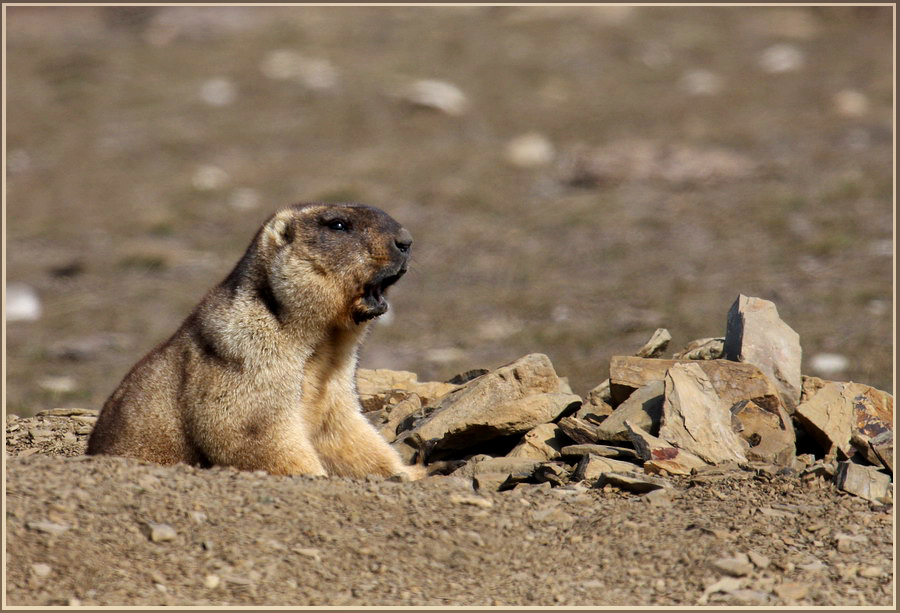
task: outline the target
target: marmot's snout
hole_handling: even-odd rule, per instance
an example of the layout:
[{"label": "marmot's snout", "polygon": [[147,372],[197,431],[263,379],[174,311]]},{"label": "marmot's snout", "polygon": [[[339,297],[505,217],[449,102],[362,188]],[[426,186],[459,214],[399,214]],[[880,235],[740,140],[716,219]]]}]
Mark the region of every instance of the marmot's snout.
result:
[{"label": "marmot's snout", "polygon": [[385,296],[386,289],[395,283],[407,272],[411,246],[413,241],[411,233],[404,228],[400,228],[392,240],[391,251],[391,263],[376,273],[369,282],[364,285],[362,300],[362,304],[364,308],[355,310],[353,314],[354,321],[358,324],[384,314],[390,308]]}]

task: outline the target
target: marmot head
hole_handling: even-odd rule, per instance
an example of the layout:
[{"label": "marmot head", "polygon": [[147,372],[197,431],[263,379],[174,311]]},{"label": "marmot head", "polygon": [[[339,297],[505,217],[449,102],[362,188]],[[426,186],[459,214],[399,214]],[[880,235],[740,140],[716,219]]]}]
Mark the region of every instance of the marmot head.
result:
[{"label": "marmot head", "polygon": [[265,223],[258,238],[258,246],[269,265],[267,272],[274,297],[284,306],[295,305],[301,309],[313,309],[333,316],[333,322],[340,324],[359,324],[385,313],[388,307],[384,292],[408,270],[412,235],[384,211],[374,207],[358,204],[315,204],[294,205],[280,210]]}]

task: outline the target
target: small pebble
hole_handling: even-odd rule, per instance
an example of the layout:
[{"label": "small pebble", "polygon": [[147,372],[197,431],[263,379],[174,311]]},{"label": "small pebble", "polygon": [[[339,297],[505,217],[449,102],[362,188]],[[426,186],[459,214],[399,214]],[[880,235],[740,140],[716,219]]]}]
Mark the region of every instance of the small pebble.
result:
[{"label": "small pebble", "polygon": [[30,529],[42,532],[56,536],[66,532],[70,528],[67,524],[62,524],[46,521],[33,521],[27,523],[27,527]]},{"label": "small pebble", "polygon": [[468,100],[464,93],[456,86],[447,82],[436,80],[419,80],[406,87],[401,93],[401,98],[415,105],[439,111],[451,116],[459,116],[465,114],[469,106]]},{"label": "small pebble", "polygon": [[35,290],[29,286],[21,283],[8,283],[6,287],[6,311],[5,313],[7,322],[22,321],[35,321],[41,318],[42,308],[41,302]]},{"label": "small pebble", "polygon": [[775,587],[775,593],[783,600],[787,603],[791,603],[802,599],[806,597],[809,591],[809,586],[805,584],[792,582],[788,582]]},{"label": "small pebble", "polygon": [[794,45],[782,43],[768,47],[762,54],[759,61],[759,65],[765,72],[772,73],[784,73],[798,70],[803,67],[805,61],[805,57],[802,51]]},{"label": "small pebble", "polygon": [[229,176],[227,172],[217,166],[211,165],[204,165],[197,168],[192,178],[192,183],[195,189],[202,191],[210,191],[219,189],[225,186],[229,180]]},{"label": "small pebble", "polygon": [[849,367],[849,360],[843,355],[832,353],[819,353],[811,357],[809,365],[810,369],[817,374],[826,377],[833,376],[843,372]]},{"label": "small pebble", "polygon": [[32,569],[35,575],[39,577],[47,577],[52,571],[51,566],[41,563],[32,564]]},{"label": "small pebble", "polygon": [[201,85],[200,94],[201,99],[206,103],[212,106],[221,107],[227,106],[234,102],[237,96],[237,89],[233,82],[227,79],[221,78],[214,78],[206,81]]},{"label": "small pebble", "polygon": [[531,168],[546,165],[553,160],[555,153],[554,148],[548,139],[537,133],[529,133],[512,139],[506,146],[506,158],[512,165],[523,168]]},{"label": "small pebble", "polygon": [[836,111],[840,114],[849,117],[857,117],[865,115],[868,111],[869,105],[867,96],[861,92],[854,90],[843,90],[834,95],[833,101]]},{"label": "small pebble", "polygon": [[173,527],[167,524],[160,524],[149,522],[146,523],[150,530],[150,540],[154,542],[163,542],[175,540],[177,533]]},{"label": "small pebble", "polygon": [[867,578],[877,578],[883,576],[883,569],[879,566],[868,566],[863,568],[859,569],[858,574],[859,576]]},{"label": "small pebble", "polygon": [[214,574],[210,574],[205,576],[204,581],[204,586],[209,589],[214,589],[220,585],[221,582],[220,577]]}]

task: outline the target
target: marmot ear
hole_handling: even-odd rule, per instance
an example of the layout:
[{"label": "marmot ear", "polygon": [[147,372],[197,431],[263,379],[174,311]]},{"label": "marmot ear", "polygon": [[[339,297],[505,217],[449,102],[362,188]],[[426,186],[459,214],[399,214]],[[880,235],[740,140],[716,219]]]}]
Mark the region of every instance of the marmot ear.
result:
[{"label": "marmot ear", "polygon": [[279,247],[289,244],[295,239],[295,228],[292,220],[281,217],[275,217],[266,227],[265,232],[270,241],[275,245]]}]

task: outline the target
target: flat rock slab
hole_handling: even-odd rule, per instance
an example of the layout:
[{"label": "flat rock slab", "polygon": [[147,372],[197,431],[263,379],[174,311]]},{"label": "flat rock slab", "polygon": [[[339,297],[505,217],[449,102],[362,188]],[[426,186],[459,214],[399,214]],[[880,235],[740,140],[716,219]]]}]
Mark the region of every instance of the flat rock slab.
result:
[{"label": "flat rock slab", "polygon": [[678,364],[693,364],[699,366],[709,379],[720,398],[730,406],[743,400],[752,400],[762,407],[773,408],[781,403],[779,393],[772,381],[755,365],[727,360],[684,360],[650,359],[627,356],[613,356],[610,363],[611,390],[621,398],[623,402],[638,389],[654,381],[663,381],[669,369]]},{"label": "flat rock slab", "polygon": [[475,379],[443,397],[437,404],[426,408],[428,415],[411,429],[425,440],[432,441],[432,451],[467,449],[487,440],[524,433],[541,424],[550,422],[581,402],[580,396],[560,391],[564,387],[547,356],[542,354],[531,354]]},{"label": "flat rock slab", "polygon": [[840,489],[870,501],[886,504],[893,502],[891,477],[870,466],[862,466],[851,461],[839,462],[834,479],[835,485]]},{"label": "flat rock slab", "polygon": [[454,471],[450,476],[457,477],[470,478],[483,473],[501,473],[505,476],[512,476],[526,478],[532,476],[536,468],[541,465],[541,461],[527,458],[510,458],[506,457],[494,458],[486,456],[476,456],[464,465]]},{"label": "flat rock slab", "polygon": [[773,302],[758,298],[740,295],[732,306],[728,314],[724,350],[726,359],[757,365],[776,387],[788,412],[793,412],[799,402],[802,388],[801,369],[802,351],[798,334],[779,317],[777,308]]},{"label": "flat rock slab", "polygon": [[886,431],[890,433],[892,447],[893,417],[893,396],[865,385],[856,383],[824,382],[806,401],[797,407],[795,415],[798,421],[818,442],[828,453],[839,450],[850,456],[854,449],[876,465],[881,463],[869,442],[876,439],[886,441]]},{"label": "flat rock slab", "polygon": [[582,457],[588,455],[593,455],[601,457],[606,457],[622,459],[635,460],[639,457],[635,450],[630,448],[596,444],[577,444],[563,447],[560,451],[561,457]]},{"label": "flat rock slab", "polygon": [[748,446],[732,429],[730,406],[721,399],[700,364],[701,363],[676,364],[667,371],[665,382],[665,398],[659,438],[693,454],[710,464],[726,462],[743,462],[747,460],[745,453]]},{"label": "flat rock slab", "polygon": [[572,481],[596,481],[602,474],[611,472],[618,473],[640,473],[641,469],[638,465],[620,460],[592,455],[588,455],[581,458],[572,476]]},{"label": "flat rock slab", "polygon": [[630,422],[626,422],[632,442],[638,455],[644,460],[644,472],[657,473],[664,471],[670,474],[683,475],[690,475],[693,470],[700,469],[708,466],[706,462],[689,452],[674,446],[660,438],[654,437],[636,425]]},{"label": "flat rock slab", "polygon": [[669,482],[663,479],[631,472],[604,472],[598,478],[595,486],[601,488],[607,485],[611,485],[620,489],[637,493],[644,493],[656,490],[671,488],[672,486]]}]

